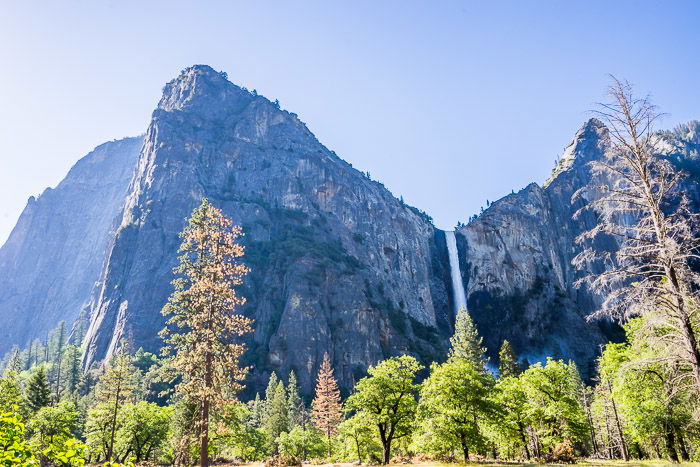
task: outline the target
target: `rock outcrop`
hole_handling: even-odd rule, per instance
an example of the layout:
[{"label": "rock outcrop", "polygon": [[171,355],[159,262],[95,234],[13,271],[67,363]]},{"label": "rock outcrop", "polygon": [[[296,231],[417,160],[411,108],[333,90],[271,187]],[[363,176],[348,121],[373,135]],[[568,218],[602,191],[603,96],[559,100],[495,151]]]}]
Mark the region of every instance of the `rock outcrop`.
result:
[{"label": "rock outcrop", "polygon": [[31,197],[7,241],[0,249],[0,354],[7,352],[12,345],[26,346],[35,338],[45,339],[48,331],[56,327],[58,321],[63,320],[70,324],[87,304],[92,289],[99,275],[104,259],[104,254],[130,182],[143,140],[140,136],[102,144],[76,163],[56,189],[48,188],[37,198]]}]

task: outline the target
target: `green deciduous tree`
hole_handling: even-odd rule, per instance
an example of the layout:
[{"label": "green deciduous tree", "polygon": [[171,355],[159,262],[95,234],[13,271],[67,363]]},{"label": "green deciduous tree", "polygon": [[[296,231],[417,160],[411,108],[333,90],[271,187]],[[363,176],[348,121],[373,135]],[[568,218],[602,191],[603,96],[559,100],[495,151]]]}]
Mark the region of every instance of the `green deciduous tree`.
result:
[{"label": "green deciduous tree", "polygon": [[422,432],[435,439],[439,446],[447,446],[460,449],[464,456],[465,462],[469,462],[469,451],[484,451],[487,446],[487,438],[484,432],[484,426],[495,422],[500,416],[500,411],[492,399],[493,386],[495,382],[492,376],[477,369],[471,361],[460,358],[451,358],[442,365],[432,364],[429,378],[421,386],[419,408]]},{"label": "green deciduous tree", "polygon": [[580,378],[574,374],[575,366],[562,361],[548,358],[545,365],[537,364],[533,365],[521,375],[522,385],[528,400],[526,411],[534,431],[534,446],[538,457],[543,451],[551,452],[555,445],[567,439],[580,446],[587,437],[589,428],[584,410],[578,396]]},{"label": "green deciduous tree", "polygon": [[31,444],[35,451],[41,454],[44,465],[48,460],[48,456],[42,452],[49,450],[56,455],[61,452],[68,452],[71,448],[67,443],[71,441],[70,445],[77,441],[76,437],[80,434],[80,414],[75,404],[71,401],[63,401],[52,407],[41,407],[29,422],[28,427],[31,434]]},{"label": "green deciduous tree", "polygon": [[161,407],[153,403],[140,401],[134,404],[125,404],[123,408],[123,422],[119,428],[118,437],[123,448],[122,461],[127,457],[133,456],[136,462],[154,460],[167,441],[173,409],[169,407]]},{"label": "green deciduous tree", "polygon": [[423,367],[411,356],[401,356],[388,359],[368,368],[369,376],[361,379],[356,386],[356,392],[349,397],[346,403],[347,407],[366,418],[376,427],[383,448],[382,463],[387,464],[391,457],[391,449],[392,441],[409,435],[413,429],[415,412],[417,407],[416,394],[418,387],[415,383],[416,373]]},{"label": "green deciduous tree", "polygon": [[338,433],[339,443],[347,460],[356,459],[361,463],[369,461],[379,460],[381,456],[382,446],[378,443],[375,435],[376,427],[371,418],[364,412],[360,412],[343,421],[338,427]]},{"label": "green deciduous tree", "polygon": [[298,462],[304,461],[308,458],[317,458],[323,456],[327,448],[327,441],[323,432],[318,428],[311,426],[305,429],[300,426],[296,426],[289,432],[282,432],[276,441],[279,447],[279,451],[281,455],[286,457],[289,461]]},{"label": "green deciduous tree", "polygon": [[38,462],[32,451],[31,447],[24,437],[25,427],[16,412],[4,411],[0,410],[0,465],[9,467],[12,466],[38,465]]},{"label": "green deciduous tree", "polygon": [[500,378],[497,383],[495,394],[496,401],[501,411],[502,416],[495,428],[496,436],[501,449],[509,458],[514,457],[516,453],[524,453],[527,460],[531,458],[528,430],[529,423],[527,407],[528,400],[520,378],[511,376],[512,377]]}]

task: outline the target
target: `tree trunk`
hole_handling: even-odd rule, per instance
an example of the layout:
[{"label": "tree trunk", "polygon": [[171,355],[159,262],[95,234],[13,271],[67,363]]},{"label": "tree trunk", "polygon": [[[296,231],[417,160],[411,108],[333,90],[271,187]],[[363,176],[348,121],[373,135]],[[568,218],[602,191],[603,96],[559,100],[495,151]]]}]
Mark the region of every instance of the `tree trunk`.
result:
[{"label": "tree trunk", "polygon": [[612,404],[613,412],[615,419],[616,427],[619,441],[620,445],[620,449],[623,459],[625,462],[629,461],[629,455],[628,450],[622,429],[621,424],[612,392],[610,381],[608,381],[608,390],[610,394],[610,399]]},{"label": "tree trunk", "polygon": [[360,447],[359,438],[356,437],[355,439],[357,451],[358,459],[359,463],[362,464],[361,448]]},{"label": "tree trunk", "polygon": [[206,397],[202,404],[201,414],[201,418],[200,447],[200,467],[208,467],[208,447],[209,443],[208,430],[209,408],[209,401]]},{"label": "tree trunk", "polygon": [[[206,394],[202,402],[201,417],[200,448],[200,467],[208,467],[209,463],[208,454],[209,438],[208,434],[210,403],[208,394]],[[210,353],[207,353],[205,357],[205,364],[206,368],[205,379],[205,387],[207,391],[211,389],[212,383],[212,366]]]},{"label": "tree trunk", "polygon": [[383,457],[382,461],[383,465],[385,465],[389,464],[390,460],[391,440],[386,440],[388,441],[383,441]]},{"label": "tree trunk", "polygon": [[107,460],[111,462],[113,455],[113,448],[115,439],[116,425],[118,410],[119,399],[121,390],[121,382],[122,381],[118,380],[115,396],[115,401],[112,422],[110,441],[107,454]]},{"label": "tree trunk", "polygon": [[677,452],[675,448],[675,437],[672,429],[667,428],[665,435],[665,441],[667,453],[670,461],[677,463],[679,460]]},{"label": "tree trunk", "polygon": [[327,428],[327,433],[328,451],[328,458],[332,457],[331,456],[331,436],[330,423]]},{"label": "tree trunk", "polygon": [[677,430],[677,438],[679,447],[681,454],[681,459],[684,461],[689,461],[690,457],[686,446],[685,441],[682,435],[681,430]]},{"label": "tree trunk", "polygon": [[467,463],[469,462],[469,451],[467,442],[464,433],[460,433],[460,441],[463,452],[464,458],[464,462]]},{"label": "tree trunk", "polygon": [[584,383],[582,383],[583,402],[585,407],[589,426],[591,430],[591,440],[593,449],[595,455],[598,455],[598,447],[596,438],[596,434],[592,416],[586,388]]},{"label": "tree trunk", "polygon": [[61,374],[61,370],[62,356],[60,352],[59,350],[59,352],[57,366],[57,379],[56,384],[55,403],[58,404],[60,399],[60,394]]},{"label": "tree trunk", "polygon": [[685,305],[684,296],[675,267],[671,266],[666,269],[667,276],[672,287],[673,296],[675,297],[678,318],[680,319],[683,332],[686,343],[691,356],[691,364],[696,387],[700,391],[700,350],[698,347],[697,337],[690,321]]},{"label": "tree trunk", "polygon": [[526,456],[527,460],[531,460],[531,457],[528,445],[529,444],[527,438],[526,440],[525,431],[522,422],[518,422],[518,425],[522,442],[523,442]]},{"label": "tree trunk", "polygon": [[391,436],[387,435],[385,427],[381,424],[378,425],[381,440],[383,448],[382,464],[387,465],[390,461],[391,440]]}]

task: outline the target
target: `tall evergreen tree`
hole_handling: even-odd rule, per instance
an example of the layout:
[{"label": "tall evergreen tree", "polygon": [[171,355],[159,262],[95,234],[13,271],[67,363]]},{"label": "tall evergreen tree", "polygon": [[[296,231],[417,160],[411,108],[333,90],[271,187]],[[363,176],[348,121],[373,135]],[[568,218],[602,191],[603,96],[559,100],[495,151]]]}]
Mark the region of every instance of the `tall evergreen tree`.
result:
[{"label": "tall evergreen tree", "polygon": [[66,346],[65,357],[65,369],[66,373],[65,378],[65,388],[68,393],[73,394],[78,388],[82,374],[81,363],[81,357],[82,357],[80,349],[74,345]]},{"label": "tall evergreen tree", "polygon": [[283,381],[278,382],[271,399],[266,402],[266,418],[264,424],[264,428],[272,440],[274,453],[278,453],[278,446],[276,440],[281,433],[289,431],[289,423],[287,409],[287,395]]},{"label": "tall evergreen tree", "polygon": [[265,411],[264,402],[265,401],[261,400],[260,393],[256,393],[255,399],[249,403],[250,409],[250,423],[253,428],[260,428],[265,416]]},{"label": "tall evergreen tree", "polygon": [[80,313],[73,326],[73,330],[70,339],[70,343],[76,346],[80,347],[85,336],[87,332],[88,324],[88,314],[85,308]]},{"label": "tall evergreen tree", "polygon": [[304,404],[301,398],[298,384],[296,376],[293,370],[289,374],[287,389],[288,397],[288,409],[289,427],[292,429],[297,426],[301,426],[303,421]]},{"label": "tall evergreen tree", "polygon": [[466,308],[462,307],[457,314],[454,333],[450,340],[451,346],[449,354],[449,359],[459,358],[464,359],[472,363],[475,367],[481,371],[485,371],[485,366],[488,360],[485,355],[486,349],[482,347],[483,339],[479,336],[478,331],[473,321]]},{"label": "tall evergreen tree", "polygon": [[52,332],[49,340],[50,346],[51,368],[50,378],[54,387],[54,399],[57,404],[60,399],[62,371],[63,355],[64,348],[66,341],[65,321],[61,320],[58,324],[57,328]]},{"label": "tall evergreen tree", "polygon": [[341,397],[337,382],[333,374],[333,370],[328,353],[325,351],[317,378],[317,383],[315,391],[315,396],[312,406],[312,414],[313,420],[316,426],[323,431],[327,438],[328,446],[328,452],[329,458],[331,453],[331,437],[337,432],[337,426],[343,421]]},{"label": "tall evergreen tree", "polygon": [[40,409],[49,405],[51,401],[51,391],[47,374],[44,365],[40,365],[35,372],[30,377],[27,386],[26,399],[27,397],[27,404],[31,411],[35,413]]},{"label": "tall evergreen tree", "polygon": [[508,340],[504,340],[499,353],[499,377],[500,379],[517,376],[519,372],[519,367],[515,353]]},{"label": "tall evergreen tree", "polygon": [[200,467],[208,466],[209,428],[210,413],[223,407],[230,399],[230,395],[239,391],[247,369],[239,366],[239,359],[245,349],[244,344],[237,342],[240,336],[251,331],[251,320],[235,310],[246,301],[235,290],[249,270],[239,259],[244,255],[244,248],[235,241],[243,235],[242,228],[236,226],[205,198],[193,213],[181,235],[183,242],[179,250],[182,254],[179,259],[180,263],[173,271],[179,276],[172,282],[176,289],[161,313],[170,317],[161,333],[166,342],[165,352],[172,355],[172,364],[182,376],[182,380],[177,386],[177,390],[189,401],[198,404],[198,424],[200,447]]}]

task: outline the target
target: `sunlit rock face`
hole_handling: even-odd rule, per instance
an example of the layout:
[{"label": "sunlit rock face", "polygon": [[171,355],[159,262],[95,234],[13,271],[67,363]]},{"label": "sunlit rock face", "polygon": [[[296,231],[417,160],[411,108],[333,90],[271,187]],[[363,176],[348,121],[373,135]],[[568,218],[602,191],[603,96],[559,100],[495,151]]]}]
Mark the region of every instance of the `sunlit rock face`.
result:
[{"label": "sunlit rock face", "polygon": [[100,287],[95,291],[91,325],[87,340],[87,365],[110,355],[122,339],[154,351],[162,344],[156,333],[165,324],[160,311],[172,289],[170,284],[180,242],[178,236],[193,208],[205,197],[244,229],[245,263],[253,270],[240,292],[248,299],[243,311],[255,319],[255,331],[248,339],[247,363],[255,366],[249,384],[259,388],[272,370],[285,375],[294,369],[304,390],[310,392],[324,352],[331,354],[337,375],[346,387],[363,374],[367,366],[388,356],[410,352],[426,361],[444,354],[450,329],[447,261],[443,237],[425,215],[395,199],[383,185],[371,180],[323,146],[294,114],[281,110],[274,102],[231,84],[223,75],[206,66],[194,66],[166,85],[163,96],[153,116],[117,232],[107,256]]},{"label": "sunlit rock face", "polygon": [[91,290],[99,276],[105,252],[123,203],[143,141],[143,138],[128,138],[103,144],[78,161],[56,188],[48,188],[37,198],[31,197],[7,241],[0,249],[0,354],[7,352],[14,345],[25,346],[37,337],[45,341],[48,331],[55,328],[59,320],[65,320],[70,325],[87,304]]}]

